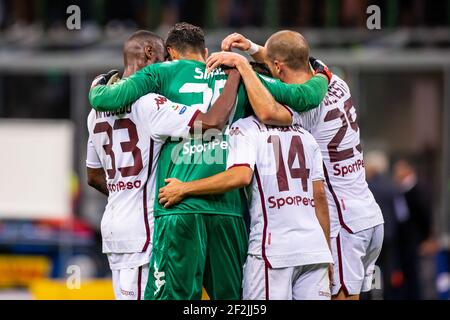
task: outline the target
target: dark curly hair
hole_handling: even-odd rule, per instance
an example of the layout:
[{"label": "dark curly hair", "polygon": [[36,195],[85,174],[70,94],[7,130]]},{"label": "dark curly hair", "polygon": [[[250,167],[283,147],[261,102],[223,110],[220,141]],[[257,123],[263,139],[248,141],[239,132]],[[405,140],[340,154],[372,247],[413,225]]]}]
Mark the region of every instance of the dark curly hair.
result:
[{"label": "dark curly hair", "polygon": [[182,53],[190,52],[197,53],[203,53],[205,49],[205,37],[204,32],[201,28],[185,22],[181,22],[174,25],[169,32],[167,37],[166,44],[167,47],[170,47]]}]

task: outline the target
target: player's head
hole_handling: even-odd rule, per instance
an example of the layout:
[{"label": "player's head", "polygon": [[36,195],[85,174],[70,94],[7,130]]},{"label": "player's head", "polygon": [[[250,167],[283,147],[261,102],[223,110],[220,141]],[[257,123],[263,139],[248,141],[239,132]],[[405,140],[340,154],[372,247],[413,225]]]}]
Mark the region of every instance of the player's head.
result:
[{"label": "player's head", "polygon": [[203,31],[201,28],[185,22],[181,22],[174,25],[169,32],[166,40],[166,44],[167,50],[171,59],[174,60],[185,59],[190,56],[199,56],[206,60],[208,52],[205,46],[205,36]]},{"label": "player's head", "polygon": [[265,49],[267,54],[267,61],[265,61],[274,77],[283,80],[284,73],[287,71],[302,72],[309,72],[309,55],[310,51],[309,46],[305,38],[300,33],[287,30],[280,31],[272,35],[267,41],[265,45]]},{"label": "player's head", "polygon": [[124,63],[126,68],[134,67],[134,71],[138,71],[148,65],[164,61],[166,53],[163,39],[150,31],[140,30],[131,35],[125,43],[124,46]]}]

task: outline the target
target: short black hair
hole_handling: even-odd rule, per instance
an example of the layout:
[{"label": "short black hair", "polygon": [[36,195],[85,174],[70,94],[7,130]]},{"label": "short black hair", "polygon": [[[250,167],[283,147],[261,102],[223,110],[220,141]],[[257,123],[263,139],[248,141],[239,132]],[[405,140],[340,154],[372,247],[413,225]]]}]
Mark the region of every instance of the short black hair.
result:
[{"label": "short black hair", "polygon": [[174,25],[169,32],[166,42],[166,46],[173,48],[177,50],[182,53],[190,52],[199,53],[203,53],[205,50],[205,37],[204,32],[201,28],[185,22],[181,22]]},{"label": "short black hair", "polygon": [[264,63],[250,62],[251,65],[254,71],[259,74],[269,77],[273,77],[273,76],[268,66]]}]

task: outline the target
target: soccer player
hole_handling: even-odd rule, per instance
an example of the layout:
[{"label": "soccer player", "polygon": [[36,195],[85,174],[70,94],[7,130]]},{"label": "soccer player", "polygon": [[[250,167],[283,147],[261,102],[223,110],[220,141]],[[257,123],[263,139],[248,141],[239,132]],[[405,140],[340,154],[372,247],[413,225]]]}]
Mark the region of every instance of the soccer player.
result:
[{"label": "soccer player", "polygon": [[[154,247],[151,264],[151,271],[145,295],[146,299],[201,299],[203,283],[211,299],[241,299],[242,267],[246,256],[248,241],[243,216],[246,209],[244,196],[238,189],[224,194],[201,197],[192,197],[167,210],[155,201],[155,224]],[[133,101],[150,92],[155,92],[165,96],[170,100],[193,106],[205,112],[220,93],[227,77],[223,70],[217,70],[213,73],[207,73],[205,62],[208,52],[205,46],[204,32],[199,28],[186,23],[175,24],[169,33],[166,42],[168,53],[173,61],[146,67],[132,76],[111,86],[97,86],[90,91],[90,103],[99,111],[114,110]],[[181,144],[173,141],[168,141],[161,151],[157,176],[157,188],[164,187],[166,178],[173,177],[185,181],[189,181],[211,176],[224,171],[226,167],[227,138],[218,134],[214,137],[205,137]],[[328,81],[323,75],[318,75],[303,85],[288,85],[276,80],[265,78],[264,83],[277,100],[287,104],[293,105],[302,110],[308,110],[319,105],[327,91]],[[231,124],[246,115],[248,101],[243,85],[238,92],[238,100],[230,118]]]},{"label": "soccer player", "polygon": [[159,196],[160,202],[168,208],[188,197],[221,194],[233,189],[247,187],[251,219],[251,227],[248,254],[244,269],[243,298],[247,300],[327,300],[331,299],[329,273],[329,266],[333,262],[329,246],[329,215],[324,186],[324,178],[322,158],[319,147],[312,136],[298,125],[287,127],[280,127],[265,125],[256,118],[252,116],[238,121],[230,127],[230,146],[227,171],[205,179],[189,182],[181,182],[175,179],[167,179],[168,185],[160,190]]},{"label": "soccer player", "polygon": [[[336,75],[332,75],[328,92],[319,108],[303,113],[294,113],[294,120],[310,131],[320,147],[324,161],[325,176],[327,185],[327,195],[330,208],[332,250],[335,270],[332,291],[334,299],[358,299],[361,292],[370,291],[376,262],[381,251],[384,230],[382,213],[366,183],[363,156],[363,150],[360,140],[360,130],[356,120],[356,112],[348,85]],[[232,34],[223,41],[222,48],[227,51],[230,47],[251,51],[255,60],[266,63],[274,76],[287,83],[303,83],[313,76],[308,62],[309,56],[309,47],[305,39],[298,33],[290,31],[281,31],[269,38],[264,47],[257,46],[240,34]],[[267,90],[260,83],[256,83],[254,90],[266,91],[265,100],[255,99],[252,104],[256,114],[266,122],[281,124],[287,124],[290,113],[267,94]],[[207,65],[211,68],[218,64],[238,67],[245,83],[249,73],[246,60],[232,52],[213,56]],[[318,60],[312,60],[314,68],[324,68]],[[301,111],[292,106],[295,111]],[[260,91],[259,96],[264,96]]]},{"label": "soccer player", "polygon": [[[222,130],[234,106],[240,81],[239,72],[232,70],[221,95],[207,113],[202,113],[195,107],[186,106],[171,102],[165,97],[155,94],[146,95],[133,104],[127,105],[115,112],[103,112],[92,110],[88,118],[89,139],[87,153],[88,184],[108,196],[108,201],[102,221],[101,227],[103,242],[103,252],[107,254],[113,277],[113,285],[116,298],[123,300],[129,299],[138,300],[142,299],[149,272],[149,262],[152,250],[153,210],[157,162],[162,146],[169,137],[188,137],[194,126],[202,125],[202,130],[214,128]],[[139,31],[130,37],[124,46],[125,71],[123,76],[128,77],[144,66],[163,60],[165,51],[163,39],[147,31]],[[99,77],[94,82],[94,86],[108,81],[115,73],[110,73]]]}]

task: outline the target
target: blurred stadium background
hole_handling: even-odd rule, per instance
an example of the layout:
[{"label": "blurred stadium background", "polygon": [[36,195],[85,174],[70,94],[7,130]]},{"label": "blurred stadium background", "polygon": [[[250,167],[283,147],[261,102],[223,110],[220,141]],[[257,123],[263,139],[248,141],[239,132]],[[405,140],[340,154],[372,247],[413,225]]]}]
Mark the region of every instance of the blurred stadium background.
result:
[{"label": "blurred stadium background", "polygon": [[[383,254],[378,264],[383,278],[381,289],[374,290],[369,299],[449,299],[450,283],[449,233],[450,221],[450,1],[400,0],[226,0],[222,1],[152,0],[107,1],[103,0],[0,0],[0,299],[109,299],[113,297],[107,260],[101,253],[99,229],[105,199],[86,185],[85,168],[86,118],[89,111],[87,92],[94,76],[112,68],[122,69],[121,45],[135,29],[150,29],[164,37],[170,25],[178,21],[187,21],[205,28],[210,52],[218,51],[222,39],[231,32],[239,32],[262,44],[272,32],[284,28],[295,29],[304,34],[311,44],[313,55],[323,60],[349,82],[357,108],[367,160],[368,179],[386,217],[386,236]],[[381,30],[368,30],[366,7],[375,4],[381,8]],[[81,8],[81,30],[67,30],[67,7],[74,4]],[[405,186],[416,176],[419,183],[412,202]],[[81,289],[77,279],[79,271],[82,278]]]}]

